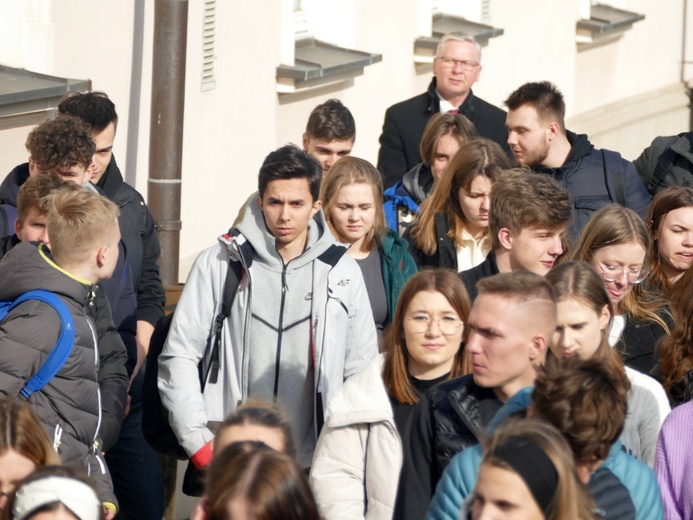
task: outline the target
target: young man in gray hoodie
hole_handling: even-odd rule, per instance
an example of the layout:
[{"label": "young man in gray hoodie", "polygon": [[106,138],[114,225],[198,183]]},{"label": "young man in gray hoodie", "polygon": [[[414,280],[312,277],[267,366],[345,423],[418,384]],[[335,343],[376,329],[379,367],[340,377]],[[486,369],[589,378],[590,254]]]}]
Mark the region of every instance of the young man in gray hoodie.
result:
[{"label": "young man in gray hoodie", "polygon": [[[298,462],[304,467],[309,466],[329,399],[348,377],[358,372],[377,352],[377,338],[367,293],[359,266],[335,241],[327,226],[318,200],[322,169],[316,160],[293,145],[287,145],[269,154],[261,167],[258,182],[258,198],[252,201],[238,228],[220,238],[220,243],[202,252],[193,266],[175,313],[167,340],[159,360],[158,387],[172,427],[180,443],[197,467],[203,467],[211,460],[213,433],[210,422],[220,421],[248,397],[277,401],[289,419],[296,442]],[[208,379],[203,392],[199,391],[198,364],[209,357],[208,339],[214,320],[220,309],[229,262],[240,262],[242,269],[240,283],[222,333],[219,374],[216,380]]]}]

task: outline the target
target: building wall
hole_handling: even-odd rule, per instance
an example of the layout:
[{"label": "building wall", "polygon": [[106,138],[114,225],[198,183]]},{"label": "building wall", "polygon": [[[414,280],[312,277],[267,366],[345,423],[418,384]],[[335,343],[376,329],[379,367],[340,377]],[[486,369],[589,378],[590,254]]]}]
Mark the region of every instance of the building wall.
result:
[{"label": "building wall", "polygon": [[[185,277],[195,256],[231,224],[241,203],[255,190],[257,171],[267,152],[288,142],[299,143],[311,108],[331,97],[338,97],[352,110],[358,127],[354,155],[376,162],[384,111],[388,106],[424,91],[430,80],[430,65],[414,65],[414,39],[430,32],[431,0],[304,0],[309,30],[318,38],[348,47],[382,55],[382,62],[366,67],[362,75],[338,84],[290,95],[276,94],[275,69],[281,63],[289,63],[293,57],[293,0],[217,1],[216,89],[201,91],[203,0],[189,0],[183,163],[181,259],[181,281]],[[510,92],[526,81],[552,80],[566,95],[568,128],[589,134],[594,144],[614,148],[632,160],[657,134],[673,134],[687,129],[689,104],[682,80],[693,76],[693,68],[681,73],[684,0],[668,0],[666,7],[647,0],[619,0],[618,6],[646,15],[616,42],[578,52],[574,25],[589,6],[589,1],[491,0],[490,23],[505,30],[505,35],[492,39],[483,51],[483,69],[474,93],[500,107]],[[147,185],[153,27],[155,22],[154,1],[112,2],[105,0],[0,0],[0,63],[28,68],[60,76],[92,79],[94,89],[106,90],[118,106],[120,121],[114,152],[129,181],[146,195]],[[27,156],[22,144],[29,128],[0,131],[0,170],[8,171]],[[30,21],[28,6],[37,4],[48,9],[48,21]],[[438,0],[438,8],[450,10],[461,3]],[[464,12],[475,13],[477,0],[465,0]],[[689,60],[693,51],[689,42]]]}]

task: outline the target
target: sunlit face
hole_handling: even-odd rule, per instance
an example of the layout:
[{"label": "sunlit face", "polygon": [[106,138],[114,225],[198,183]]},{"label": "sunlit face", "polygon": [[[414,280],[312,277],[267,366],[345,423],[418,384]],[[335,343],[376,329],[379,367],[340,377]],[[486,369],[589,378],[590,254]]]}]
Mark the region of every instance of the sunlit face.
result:
[{"label": "sunlit face", "polygon": [[282,432],[278,429],[254,424],[241,424],[222,428],[216,437],[214,447],[215,453],[221,452],[223,448],[235,442],[254,441],[262,442],[269,447],[279,452],[283,452],[286,449],[285,442]]},{"label": "sunlit face", "polygon": [[[481,69],[480,56],[474,44],[469,42],[447,41],[440,55],[433,60],[433,74],[436,78],[436,86],[441,96],[446,100],[456,105],[461,103],[479,77]],[[465,70],[460,63],[450,64],[444,62],[444,57],[476,64],[469,70]]]},{"label": "sunlit face", "polygon": [[557,358],[575,356],[585,360],[591,358],[600,346],[604,332],[609,322],[610,315],[608,307],[605,305],[601,312],[597,312],[583,301],[575,298],[570,297],[557,302],[557,327],[550,349]]},{"label": "sunlit face", "polygon": [[329,220],[341,239],[358,248],[374,225],[376,214],[376,203],[373,191],[373,187],[365,183],[355,183],[344,186],[340,189],[330,209]]},{"label": "sunlit face", "polygon": [[687,206],[670,211],[662,220],[655,236],[661,267],[665,275],[670,282],[676,282],[693,263],[693,207]]},{"label": "sunlit face", "polygon": [[541,165],[549,153],[551,138],[550,124],[540,118],[535,108],[529,105],[523,105],[514,110],[509,110],[506,120],[506,126],[508,130],[507,142],[513,152],[518,165],[526,165],[531,167]]},{"label": "sunlit face", "polygon": [[[594,252],[593,256],[589,263],[601,276],[614,309],[618,310],[620,303],[632,289],[633,285],[629,283],[627,275],[628,271],[638,271],[643,269],[646,252],[643,246],[637,241],[630,242],[602,247]],[[622,268],[621,277],[611,282],[604,280],[604,267]]]},{"label": "sunlit face", "polygon": [[511,245],[509,258],[511,271],[523,270],[544,276],[551,268],[563,252],[563,235],[565,228],[551,229],[531,226],[520,230],[519,234],[510,234],[509,240]]},{"label": "sunlit face", "polygon": [[431,173],[435,180],[442,178],[449,163],[461,146],[461,142],[449,132],[438,140],[433,160],[431,166]]},{"label": "sunlit face", "polygon": [[258,203],[263,213],[266,226],[271,235],[275,237],[277,250],[281,253],[285,249],[303,249],[306,243],[309,223],[311,219],[320,208],[320,201],[313,201],[307,177],[306,178],[278,179],[268,183],[262,196],[258,199]]},{"label": "sunlit face", "polygon": [[535,374],[533,363],[540,355],[533,342],[531,328],[525,326],[531,318],[531,312],[527,306],[533,303],[521,304],[500,294],[480,294],[474,302],[468,321],[469,332],[466,349],[472,363],[474,382],[483,388],[492,388],[501,399],[505,400],[524,387],[533,385]]},{"label": "sunlit face", "polygon": [[[461,322],[461,318],[444,295],[436,291],[420,291],[412,298],[407,306],[404,316],[404,338],[409,357],[408,366],[409,373],[419,379],[433,379],[443,376],[451,371],[454,363],[454,358],[461,346],[464,326]],[[446,335],[441,331],[441,326],[445,331],[449,329],[454,333]],[[430,325],[421,332],[416,332],[421,329],[427,321]]]},{"label": "sunlit face", "polygon": [[323,174],[327,173],[330,167],[341,158],[350,155],[354,144],[354,139],[333,140],[313,138],[304,133],[303,138],[303,150],[316,159],[321,165],[323,170]]},{"label": "sunlit face", "polygon": [[483,175],[477,175],[472,181],[468,190],[463,187],[458,190],[458,199],[461,210],[465,218],[465,225],[472,236],[476,236],[484,232],[488,229],[488,218],[490,206],[490,191],[494,181]]},{"label": "sunlit face", "polygon": [[4,508],[7,503],[7,496],[15,490],[18,483],[30,474],[36,469],[36,465],[27,457],[19,453],[12,448],[8,448],[0,454],[0,511]]},{"label": "sunlit face", "polygon": [[35,207],[31,207],[21,223],[18,219],[15,222],[15,232],[20,241],[27,241],[42,242],[49,245],[49,241],[46,224],[47,216]]},{"label": "sunlit face", "polygon": [[526,484],[518,474],[512,471],[488,464],[481,464],[474,493],[474,499],[472,513],[472,520],[544,520],[544,516],[537,503]]},{"label": "sunlit face", "polygon": [[92,138],[96,146],[96,150],[93,158],[92,173],[91,181],[97,183],[106,170],[110,162],[112,155],[112,150],[114,142],[116,130],[114,123],[112,121],[103,131],[92,134]]}]

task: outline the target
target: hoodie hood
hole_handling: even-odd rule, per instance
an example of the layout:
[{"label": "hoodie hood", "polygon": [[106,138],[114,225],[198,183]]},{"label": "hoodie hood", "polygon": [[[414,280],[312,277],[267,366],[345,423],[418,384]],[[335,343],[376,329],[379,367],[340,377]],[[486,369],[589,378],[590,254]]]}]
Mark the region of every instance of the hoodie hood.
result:
[{"label": "hoodie hood", "polygon": [[413,200],[419,205],[429,196],[432,190],[434,179],[430,170],[424,163],[420,163],[403,175],[402,185],[408,192]]},{"label": "hoodie hood", "polygon": [[79,279],[66,272],[55,263],[45,245],[28,242],[23,242],[16,245],[2,260],[3,275],[0,279],[0,301],[11,301],[28,291],[39,289],[50,291],[83,304],[87,301],[92,286],[88,281]]},{"label": "hoodie hood", "polygon": [[572,163],[576,162],[589,155],[593,151],[594,147],[585,134],[576,134],[570,131],[566,131],[567,138],[571,146],[570,152],[564,164],[564,167]]},{"label": "hoodie hood", "polygon": [[7,204],[16,207],[17,203],[16,201],[19,189],[29,177],[29,162],[17,166],[9,173],[0,186],[0,204]]},{"label": "hoodie hood", "polygon": [[[275,237],[270,234],[265,223],[264,216],[255,197],[249,204],[242,221],[237,228],[254,249],[254,257],[253,261],[257,261],[280,271],[284,268],[284,261],[277,249]],[[291,269],[298,269],[313,261],[337,241],[327,227],[322,208],[314,216],[310,221],[308,227],[308,237],[305,249],[303,253],[289,262]]]}]

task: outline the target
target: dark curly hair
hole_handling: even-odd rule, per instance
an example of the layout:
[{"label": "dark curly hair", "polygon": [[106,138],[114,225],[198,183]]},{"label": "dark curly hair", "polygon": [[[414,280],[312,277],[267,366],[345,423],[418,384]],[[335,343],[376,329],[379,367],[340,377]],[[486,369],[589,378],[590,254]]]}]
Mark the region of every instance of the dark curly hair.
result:
[{"label": "dark curly hair", "polygon": [[76,165],[80,165],[86,168],[91,164],[95,149],[95,145],[92,139],[90,127],[77,117],[61,115],[56,118],[45,122],[34,128],[30,133],[26,142],[26,147],[30,154],[31,159],[42,172],[51,171],[58,173],[62,170]]}]

